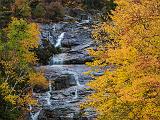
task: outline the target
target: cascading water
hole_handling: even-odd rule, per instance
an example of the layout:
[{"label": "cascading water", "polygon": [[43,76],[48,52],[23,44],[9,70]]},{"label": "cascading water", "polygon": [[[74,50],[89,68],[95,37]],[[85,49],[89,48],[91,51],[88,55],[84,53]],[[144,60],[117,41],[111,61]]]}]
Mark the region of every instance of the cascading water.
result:
[{"label": "cascading water", "polygon": [[48,39],[53,45],[53,38],[50,31],[48,31]]},{"label": "cascading water", "polygon": [[40,113],[41,109],[33,115],[32,120],[37,120]]},{"label": "cascading water", "polygon": [[65,59],[65,54],[62,54],[58,55],[54,55],[51,60],[50,63],[50,65],[62,65],[63,63],[64,57]]},{"label": "cascading water", "polygon": [[54,24],[53,26],[53,30],[55,33],[56,29],[56,24]]},{"label": "cascading water", "polygon": [[[59,64],[63,64],[63,60],[65,56],[65,54],[60,54],[62,55],[54,55],[51,60],[50,63],[50,65]],[[63,40],[65,32],[64,32],[59,35],[55,45],[55,47],[61,47],[61,41]]]},{"label": "cascading water", "polygon": [[75,97],[74,95],[73,99],[77,99],[78,97],[78,89],[76,87],[75,93]]},{"label": "cascading water", "polygon": [[47,104],[49,107],[51,104],[51,97],[52,87],[50,79],[49,81],[49,91],[47,93],[47,98],[46,96]]},{"label": "cascading water", "polygon": [[41,109],[37,112],[33,114],[32,111],[32,107],[33,106],[29,105],[30,113],[31,120],[37,120],[40,113]]},{"label": "cascading water", "polygon": [[[77,65],[79,64],[63,64],[65,63],[69,63],[68,57],[69,58],[73,59],[73,61],[80,58],[80,59],[84,59],[83,54],[87,53],[82,51],[87,47],[83,47],[85,42],[88,45],[90,42],[89,31],[86,30],[86,24],[72,23],[60,23],[58,24],[51,25],[45,29],[43,30],[46,31],[50,31],[48,34],[47,38],[51,38],[49,40],[52,40],[54,46],[57,48],[59,47],[63,47],[63,52],[59,54],[53,56],[53,57],[50,62],[50,65],[46,66],[45,65],[46,69],[45,74],[48,80],[49,80],[48,91],[42,89],[42,93],[41,91],[37,93],[35,95],[39,102],[40,106],[33,110],[30,115],[32,120],[44,120],[42,119],[48,120],[46,119],[55,120],[59,119],[72,120],[72,119],[81,120],[78,118],[81,118],[79,104],[85,100],[86,95],[91,93],[93,91],[86,89],[88,88],[84,85],[91,79],[82,74],[90,69],[83,64]],[[56,38],[58,33],[59,35],[56,41],[55,40],[54,42],[52,38]],[[75,43],[66,45],[68,40],[69,41]],[[61,46],[62,40],[64,40],[64,46],[66,47]],[[92,113],[87,113],[90,114],[86,116],[93,115]],[[84,22],[89,22],[87,21],[81,21]],[[90,18],[87,19],[90,20]],[[63,26],[62,28],[60,27]],[[66,37],[65,39],[63,38]],[[32,106],[31,109],[32,111]]]},{"label": "cascading water", "polygon": [[78,97],[78,89],[79,89],[84,86],[79,83],[79,78],[77,73],[72,71],[64,71],[63,74],[66,73],[73,75],[76,83],[75,90],[75,97],[74,95],[73,99],[77,99]]},{"label": "cascading water", "polygon": [[61,33],[60,37],[59,35],[57,41],[55,45],[55,47],[61,47],[61,41],[63,40],[65,32]]}]

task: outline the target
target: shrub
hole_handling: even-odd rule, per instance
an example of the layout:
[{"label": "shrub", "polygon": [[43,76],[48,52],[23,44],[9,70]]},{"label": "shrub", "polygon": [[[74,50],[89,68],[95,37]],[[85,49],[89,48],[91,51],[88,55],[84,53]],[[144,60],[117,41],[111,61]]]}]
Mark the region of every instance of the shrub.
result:
[{"label": "shrub", "polygon": [[44,18],[46,13],[45,7],[40,3],[39,3],[33,11],[33,16],[37,18]]},{"label": "shrub", "polygon": [[50,59],[53,55],[54,54],[60,53],[62,51],[58,48],[55,48],[54,45],[51,44],[49,40],[45,39],[42,39],[42,43],[38,48],[34,49],[34,53],[35,52],[37,56],[39,61],[38,61],[40,64],[47,65]]},{"label": "shrub", "polygon": [[17,17],[21,17],[26,18],[31,16],[31,9],[29,5],[29,1],[27,0],[15,0],[14,9],[15,14]]},{"label": "shrub", "polygon": [[55,18],[60,17],[60,18],[64,16],[64,10],[63,6],[59,3],[61,2],[51,2],[47,8],[47,16],[50,20],[51,19]]}]

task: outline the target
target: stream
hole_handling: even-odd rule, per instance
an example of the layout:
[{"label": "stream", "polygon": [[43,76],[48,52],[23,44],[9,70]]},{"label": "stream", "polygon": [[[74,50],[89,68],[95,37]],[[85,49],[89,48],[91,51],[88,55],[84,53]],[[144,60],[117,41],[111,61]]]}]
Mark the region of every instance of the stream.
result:
[{"label": "stream", "polygon": [[96,114],[92,109],[80,110],[79,105],[86,100],[86,96],[94,92],[85,85],[93,78],[83,73],[91,69],[85,65],[85,62],[89,62],[93,60],[93,58],[89,56],[86,50],[88,48],[94,48],[95,46],[91,38],[92,29],[89,21],[85,22],[84,21],[80,23],[78,22],[71,23],[67,22],[61,22],[54,24],[45,24],[41,25],[41,39],[48,39],[56,47],[61,48],[62,52],[56,55],[54,55],[47,66],[42,66],[45,70],[45,76],[49,81],[49,85],[47,90],[33,90],[33,96],[37,98],[39,105],[37,106],[30,106],[30,110],[33,112],[30,112],[30,120],[94,120]]}]

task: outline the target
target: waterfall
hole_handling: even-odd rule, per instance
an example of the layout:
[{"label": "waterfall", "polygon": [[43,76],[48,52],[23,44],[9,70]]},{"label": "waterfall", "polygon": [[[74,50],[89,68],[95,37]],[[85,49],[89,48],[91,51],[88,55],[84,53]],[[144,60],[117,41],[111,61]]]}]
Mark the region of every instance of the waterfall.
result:
[{"label": "waterfall", "polygon": [[41,110],[40,110],[34,114],[32,118],[32,120],[37,120]]},{"label": "waterfall", "polygon": [[58,36],[57,43],[56,41],[55,47],[57,47],[61,46],[61,42],[64,37],[65,32],[64,32],[59,35],[61,36]]},{"label": "waterfall", "polygon": [[63,63],[64,57],[65,59],[65,54],[61,54],[57,55],[54,55],[51,60],[50,63],[50,65],[58,65],[56,64],[62,65]]},{"label": "waterfall", "polygon": [[77,99],[78,97],[78,87],[81,86],[79,82],[79,78],[77,74],[78,73],[73,72],[75,79],[76,83],[77,87],[76,85],[75,95],[74,99]]},{"label": "waterfall", "polygon": [[[81,112],[78,105],[85,100],[85,96],[92,92],[85,84],[91,79],[88,75],[83,75],[83,73],[91,69],[83,64],[75,64],[80,62],[73,62],[75,61],[88,60],[88,55],[85,49],[92,45],[91,37],[91,23],[92,18],[90,16],[86,16],[84,20],[80,20],[82,21],[73,23],[67,22],[52,23],[44,26],[42,33],[42,39],[48,39],[52,44],[54,48],[59,49],[59,48],[63,51],[58,54],[54,54],[50,59],[49,65],[45,66],[45,75],[48,80],[49,78],[48,85],[48,89],[39,88],[36,89],[35,96],[38,100],[38,104],[41,106],[31,106],[32,112],[30,112],[30,120],[45,119],[81,119],[82,115],[79,115]],[[87,109],[86,116],[92,115],[92,111],[88,110]],[[71,46],[68,42],[74,43]],[[54,84],[51,83],[54,82]]]},{"label": "waterfall", "polygon": [[66,74],[64,73],[68,74],[66,73],[73,75],[74,75],[75,81],[76,81],[76,85],[80,87],[81,86],[82,86],[79,82],[79,78],[77,72],[69,71],[65,71],[62,73]]},{"label": "waterfall", "polygon": [[56,24],[54,24],[53,27],[53,31],[56,31]]},{"label": "waterfall", "polygon": [[48,40],[53,44],[54,44],[53,37],[50,31],[48,31]]},{"label": "waterfall", "polygon": [[41,109],[37,112],[34,114],[32,112],[32,107],[33,106],[29,105],[29,108],[31,112],[30,111],[31,119],[32,120],[37,120],[40,113]]},{"label": "waterfall", "polygon": [[76,86],[75,95],[73,99],[77,99],[78,97],[78,90]]},{"label": "waterfall", "polygon": [[51,81],[49,79],[49,91],[47,92],[47,96],[46,101],[47,99],[47,105],[51,106],[49,105],[51,105],[51,99],[50,101],[51,97],[52,88]]},{"label": "waterfall", "polygon": [[77,73],[74,73],[74,75],[76,82],[77,86],[81,86],[79,82],[79,79]]},{"label": "waterfall", "polygon": [[65,71],[62,73],[66,73],[74,75],[75,81],[76,81],[75,92],[75,97],[74,95],[73,99],[77,99],[78,97],[78,88],[84,86],[79,83],[79,78],[77,73],[72,71]]}]

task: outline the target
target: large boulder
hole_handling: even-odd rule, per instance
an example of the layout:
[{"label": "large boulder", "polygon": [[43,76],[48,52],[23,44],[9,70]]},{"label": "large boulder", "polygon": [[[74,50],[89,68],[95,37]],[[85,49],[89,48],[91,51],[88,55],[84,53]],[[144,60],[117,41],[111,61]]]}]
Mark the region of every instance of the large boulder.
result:
[{"label": "large boulder", "polygon": [[54,85],[55,90],[59,90],[71,87],[72,86],[76,86],[76,81],[74,75],[70,74],[61,74],[61,75],[57,77],[54,81],[53,87]]},{"label": "large boulder", "polygon": [[42,109],[39,115],[38,120],[90,120],[92,119],[88,119],[88,118],[81,115],[82,114],[78,112],[73,109],[67,108],[59,108],[55,109],[51,110],[53,109]]},{"label": "large boulder", "polygon": [[72,53],[65,53],[59,54],[55,56],[53,56],[53,58],[51,62],[49,63],[54,64],[86,64],[84,63],[93,61],[93,58],[92,57],[88,55],[83,53],[74,52]]},{"label": "large boulder", "polygon": [[41,86],[39,85],[35,85],[33,89],[33,92],[36,93],[44,93],[48,91],[49,90],[48,87]]}]

